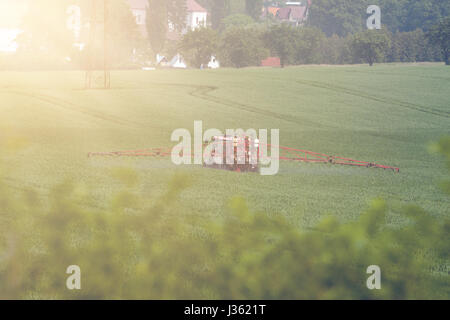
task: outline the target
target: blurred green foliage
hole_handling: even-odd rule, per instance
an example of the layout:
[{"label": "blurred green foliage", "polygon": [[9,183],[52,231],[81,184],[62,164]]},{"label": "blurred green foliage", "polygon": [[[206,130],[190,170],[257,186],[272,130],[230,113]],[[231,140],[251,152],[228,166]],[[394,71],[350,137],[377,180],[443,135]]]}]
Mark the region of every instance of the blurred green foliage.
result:
[{"label": "blurred green foliage", "polygon": [[[234,198],[229,205],[230,214],[221,221],[205,220],[185,210],[179,195],[191,184],[184,176],[175,176],[164,194],[149,208],[141,208],[139,197],[133,190],[137,177],[135,173],[126,169],[116,169],[112,175],[123,183],[125,190],[112,199],[108,208],[87,207],[89,193],[70,181],[63,182],[54,188],[49,196],[50,202],[44,201],[31,189],[21,193],[10,189],[0,179],[0,299],[211,299],[449,299],[448,263],[450,222],[437,220],[416,206],[405,207],[402,212],[406,222],[400,227],[391,227],[385,219],[389,206],[382,200],[375,200],[369,209],[354,222],[343,224],[331,217],[323,220],[314,229],[300,230],[281,215],[253,213],[242,198]],[[66,267],[76,264],[81,267],[81,290],[70,291],[66,287]],[[366,286],[366,268],[372,264],[381,267],[381,290],[369,290]],[[447,137],[436,146],[445,155],[450,165],[450,141]]]}]

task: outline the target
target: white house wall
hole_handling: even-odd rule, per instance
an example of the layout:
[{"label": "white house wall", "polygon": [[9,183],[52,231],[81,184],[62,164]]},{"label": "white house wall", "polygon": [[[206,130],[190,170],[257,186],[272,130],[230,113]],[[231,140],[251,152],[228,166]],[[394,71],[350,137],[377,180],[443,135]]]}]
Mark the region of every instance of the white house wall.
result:
[{"label": "white house wall", "polygon": [[187,26],[192,30],[194,30],[199,27],[206,27],[207,13],[205,12],[190,12],[188,13],[187,22]]},{"label": "white house wall", "polygon": [[146,11],[141,9],[132,9],[132,12],[136,19],[136,23],[139,25],[145,25],[146,23]]}]

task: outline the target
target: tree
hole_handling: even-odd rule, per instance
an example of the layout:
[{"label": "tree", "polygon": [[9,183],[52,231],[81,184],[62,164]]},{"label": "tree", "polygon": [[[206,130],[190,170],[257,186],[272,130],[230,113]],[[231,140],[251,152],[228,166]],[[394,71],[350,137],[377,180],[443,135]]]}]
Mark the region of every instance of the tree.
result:
[{"label": "tree", "polygon": [[276,55],[280,58],[280,62],[282,67],[283,67],[290,61],[295,53],[296,43],[297,29],[287,24],[281,24],[279,25],[274,25],[270,30],[266,32],[264,36],[264,40],[266,47],[270,49],[272,55]]},{"label": "tree", "polygon": [[312,2],[311,13],[309,22],[311,26],[319,28],[328,36],[336,34],[342,37],[351,34],[362,31],[365,25],[366,11],[370,1],[364,0],[314,0]]},{"label": "tree", "polygon": [[161,1],[155,0],[149,0],[149,6],[147,10],[146,28],[147,28],[148,39],[150,44],[150,46],[154,53],[159,53],[163,50],[165,43],[166,39],[167,27],[167,20],[166,3]]},{"label": "tree", "polygon": [[252,17],[249,16],[245,14],[234,14],[228,16],[222,20],[221,25],[221,30],[225,30],[231,27],[245,27],[254,24],[255,22]]},{"label": "tree", "polygon": [[441,22],[431,28],[427,34],[427,37],[432,44],[438,45],[441,49],[442,54],[444,61],[446,65],[450,65],[450,16],[445,19],[441,20]]},{"label": "tree", "polygon": [[364,0],[313,0],[309,24],[319,28],[329,36],[335,34],[342,36],[362,31],[366,24],[365,22],[367,18],[366,10],[369,5],[376,4],[380,7],[382,14],[382,25],[392,32],[400,31],[405,32],[413,31],[419,28],[426,31],[436,22],[450,14],[450,1],[422,0],[380,0],[376,1]]},{"label": "tree", "polygon": [[218,29],[221,25],[222,20],[228,15],[230,8],[230,1],[228,0],[211,0],[211,22],[212,26],[214,29]]},{"label": "tree", "polygon": [[303,64],[322,63],[324,56],[324,48],[323,48],[326,43],[326,36],[320,29],[312,27],[305,27],[301,28],[297,28],[296,51],[295,62]]},{"label": "tree", "polygon": [[240,68],[248,66],[255,66],[260,65],[262,59],[267,58],[267,50],[264,46],[264,43],[262,39],[262,32],[256,28],[242,27],[234,27],[228,29],[223,33],[218,56],[222,64],[234,67]]},{"label": "tree", "polygon": [[121,0],[108,0],[108,15],[106,24],[107,32],[108,59],[110,59],[111,66],[121,67],[131,61],[135,58],[134,53],[136,49],[142,49],[146,46],[146,42],[140,31],[136,23],[136,19],[130,10],[128,2]]},{"label": "tree", "polygon": [[263,0],[245,0],[245,8],[246,14],[256,20],[259,20],[262,14],[263,2]]},{"label": "tree", "polygon": [[[20,46],[19,54],[27,61],[39,60],[40,67],[52,67],[57,66],[59,61],[63,61],[67,57],[74,58],[75,55],[86,56],[92,47],[95,52],[95,64],[99,63],[100,56],[103,60],[103,54],[96,54],[103,51],[103,27],[106,26],[107,33],[108,59],[111,66],[115,66],[130,61],[134,50],[143,43],[134,17],[129,9],[128,3],[123,0],[112,1],[107,0],[107,11],[105,24],[101,23],[97,26],[97,33],[95,39],[90,39],[90,22],[94,8],[98,19],[102,20],[104,11],[104,0],[36,0],[30,2],[28,12],[24,18],[22,27],[24,31],[17,40]],[[68,28],[68,22],[70,18],[70,14],[68,10],[73,5],[77,5],[80,10],[80,32],[78,40],[73,31]],[[72,45],[77,41],[87,43],[86,48],[82,53]],[[79,67],[84,67],[86,63],[80,62]]]},{"label": "tree", "polygon": [[161,53],[166,43],[166,39],[169,26],[168,21],[170,22],[171,26],[175,32],[180,32],[186,27],[186,5],[185,0],[170,0],[166,1],[156,0],[149,0],[149,5],[147,12],[146,26],[150,45],[154,53]]},{"label": "tree", "polygon": [[371,67],[376,62],[383,58],[389,46],[390,41],[388,36],[387,36],[386,32],[378,30],[368,30],[355,34],[353,37],[351,45],[354,57],[358,60],[367,62]]},{"label": "tree", "polygon": [[212,55],[216,55],[217,43],[217,32],[210,28],[199,28],[193,31],[189,31],[183,38],[179,47],[181,53],[188,63],[196,67],[200,67],[202,65],[206,65],[209,61]]},{"label": "tree", "polygon": [[[418,0],[409,0],[404,3],[403,13],[405,17],[404,20],[404,25],[400,26],[400,31],[412,31],[418,28],[428,31],[436,22],[449,15],[450,15],[450,1]],[[394,1],[396,0],[389,0]]]},{"label": "tree", "polygon": [[[21,54],[29,54],[30,58],[45,56],[52,60],[64,58],[69,55],[72,45],[75,40],[74,34],[66,27],[67,19],[66,11],[71,2],[67,0],[37,0],[30,2],[28,10],[23,20],[22,25],[23,32],[18,38]],[[45,9],[45,16],[43,13]]]},{"label": "tree", "polygon": [[166,0],[165,3],[166,3],[167,19],[170,23],[172,27],[176,32],[180,32],[185,29],[186,25],[186,19],[187,13],[186,0]]}]

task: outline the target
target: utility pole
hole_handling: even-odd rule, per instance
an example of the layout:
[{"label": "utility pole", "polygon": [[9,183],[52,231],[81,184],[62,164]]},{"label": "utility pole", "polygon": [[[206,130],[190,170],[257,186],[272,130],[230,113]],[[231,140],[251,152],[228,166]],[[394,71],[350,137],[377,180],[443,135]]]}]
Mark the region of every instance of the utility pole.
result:
[{"label": "utility pole", "polygon": [[[110,89],[110,68],[108,58],[108,34],[109,12],[109,0],[91,0],[91,9],[89,23],[89,38],[87,48],[88,50],[86,62],[85,89],[89,89],[93,88],[96,79],[95,76],[95,71],[102,68],[103,70],[103,89]],[[101,68],[97,58],[102,55],[103,61],[102,67]],[[103,48],[102,53],[99,49],[97,45],[101,43]]]}]

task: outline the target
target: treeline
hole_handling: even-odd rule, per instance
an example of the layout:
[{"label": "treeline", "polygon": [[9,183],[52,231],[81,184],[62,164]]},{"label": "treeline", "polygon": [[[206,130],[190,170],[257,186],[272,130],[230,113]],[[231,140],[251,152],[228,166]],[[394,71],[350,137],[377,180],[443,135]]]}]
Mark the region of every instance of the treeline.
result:
[{"label": "treeline", "polygon": [[[446,1],[418,0],[380,0],[375,2],[367,0],[313,0],[306,27],[294,30],[278,23],[273,19],[261,17],[261,9],[264,4],[269,5],[272,1],[254,0],[239,1],[229,0],[198,0],[210,11],[211,27],[215,32],[209,32],[208,47],[221,62],[223,66],[239,67],[260,65],[262,58],[272,55],[280,57],[282,65],[313,64],[343,64],[389,62],[403,62],[444,61],[449,65],[450,30],[449,26],[450,2]],[[186,59],[193,66],[206,63],[208,58],[204,49],[196,50],[202,43],[197,40],[193,42],[194,34],[185,37],[179,47]],[[367,7],[373,4],[379,5],[381,9],[383,30],[370,32],[366,28]],[[203,31],[197,31],[195,36],[204,39]]]},{"label": "treeline", "polygon": [[[385,27],[393,32],[408,32],[413,31],[419,28],[427,32],[436,22],[450,14],[450,1],[424,0],[313,0],[309,22],[309,26],[319,28],[328,36],[335,34],[344,37],[364,30],[367,17],[366,10],[369,5],[377,5],[381,8],[382,18],[382,22]],[[212,28],[218,28],[222,19],[230,15],[239,13],[248,15],[255,19],[259,19],[261,15],[261,9],[264,4],[269,5],[274,2],[282,5],[283,1],[243,0],[196,0],[202,5],[211,13]]]},{"label": "treeline", "polygon": [[[106,14],[104,15],[103,1],[81,0],[32,0],[29,5],[27,13],[24,17],[20,27],[24,31],[16,38],[18,48],[16,54],[0,54],[0,69],[24,69],[28,70],[41,69],[73,69],[102,68],[105,62],[103,52],[107,53],[107,65],[113,68],[131,68],[139,66],[150,43],[142,35],[126,0],[109,1]],[[79,17],[71,8],[74,4],[80,8]],[[95,31],[90,33],[91,19],[99,22],[91,28]],[[105,24],[100,23],[105,16],[106,18]],[[106,28],[106,39],[102,32]],[[43,10],[47,13],[42,14]],[[106,42],[106,51],[104,47]]]},{"label": "treeline", "polygon": [[212,55],[218,58],[223,67],[236,67],[259,66],[262,59],[272,56],[276,56],[280,58],[282,66],[289,65],[312,64],[349,64],[387,62],[406,62],[443,61],[442,49],[439,43],[431,41],[429,34],[420,29],[409,32],[398,32],[393,33],[386,30],[368,30],[352,35],[341,37],[336,34],[328,37],[319,28],[311,27],[295,28],[285,24],[268,26],[259,24],[240,25],[235,20],[233,25],[221,32],[210,29],[201,29],[188,33],[180,43],[179,50],[190,65],[197,68],[202,64],[206,65]]},{"label": "treeline", "polygon": [[[169,58],[180,52],[192,68],[207,64],[213,54],[226,67],[259,66],[262,59],[272,56],[280,57],[282,65],[315,64],[351,64],[355,63],[445,61],[449,64],[450,41],[449,2],[405,0],[378,0],[382,10],[383,30],[367,31],[365,25],[367,1],[341,0],[314,0],[307,26],[300,28],[294,28],[280,23],[274,19],[261,19],[262,0],[235,1],[231,0],[197,0],[209,10],[210,27],[187,33],[180,42],[167,40],[168,25],[166,21],[171,21],[174,28],[179,31],[184,30],[186,10],[184,0],[173,0],[169,1],[149,0],[146,38],[139,29],[126,1],[112,1],[108,10],[106,63],[111,69],[126,68],[140,68],[155,60],[156,54],[163,54]],[[94,68],[103,66],[103,44],[100,29],[97,43],[89,40],[89,20],[93,3],[87,0],[35,0],[22,24],[23,32],[17,40],[19,48],[15,55],[0,55],[0,69],[86,69],[88,65]],[[83,14],[80,22],[82,27],[77,38],[67,27],[67,7],[74,3],[78,4]],[[41,14],[42,7],[50,8],[46,17]],[[85,44],[83,50],[73,46],[76,42]]]}]

